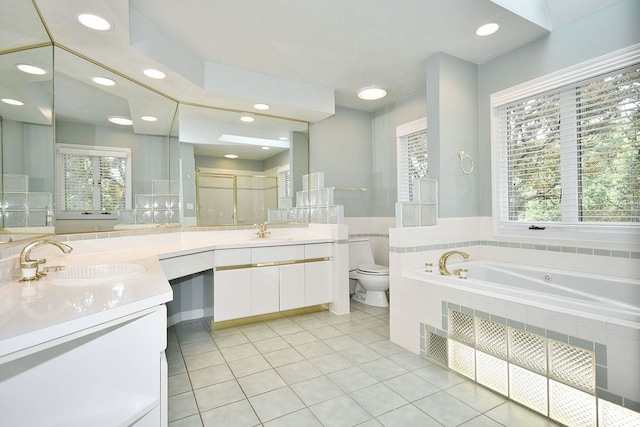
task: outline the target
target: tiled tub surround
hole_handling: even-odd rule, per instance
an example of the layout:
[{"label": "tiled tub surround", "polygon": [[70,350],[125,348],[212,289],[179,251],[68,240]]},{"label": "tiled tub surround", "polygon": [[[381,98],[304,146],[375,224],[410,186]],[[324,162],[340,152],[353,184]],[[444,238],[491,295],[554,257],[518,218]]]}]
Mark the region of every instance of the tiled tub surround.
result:
[{"label": "tiled tub surround", "polygon": [[[626,320],[616,320],[592,315],[588,310],[580,311],[500,297],[492,296],[475,289],[456,289],[439,279],[436,273],[430,282],[407,277],[405,273],[424,266],[424,262],[432,262],[437,270],[438,259],[447,250],[458,249],[470,253],[470,260],[483,259],[549,267],[636,279],[640,278],[640,248],[633,245],[594,243],[590,245],[566,241],[551,241],[543,242],[534,240],[497,238],[491,235],[491,218],[464,218],[439,221],[438,226],[413,229],[390,229],[390,266],[391,340],[419,354],[421,323],[442,329],[443,316],[448,316],[442,305],[443,301],[466,307],[539,330],[549,330],[564,336],[599,344],[606,348],[606,388],[599,387],[598,394],[616,403],[625,403],[637,411],[636,403],[640,401],[640,323]],[[462,261],[452,257],[449,262]]]}]

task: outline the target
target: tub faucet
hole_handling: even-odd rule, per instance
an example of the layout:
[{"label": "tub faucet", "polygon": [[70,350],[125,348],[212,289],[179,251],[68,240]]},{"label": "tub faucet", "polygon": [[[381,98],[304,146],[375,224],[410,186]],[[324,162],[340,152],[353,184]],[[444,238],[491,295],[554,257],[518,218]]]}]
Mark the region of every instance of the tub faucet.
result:
[{"label": "tub faucet", "polygon": [[258,226],[258,230],[255,234],[255,237],[259,239],[269,238],[271,232],[267,230],[267,223],[262,223],[260,224],[256,224],[257,228]]},{"label": "tub faucet", "polygon": [[[39,260],[35,261],[30,259],[30,254],[32,250],[38,246],[46,244],[50,244],[59,248],[63,253],[67,254],[71,252],[73,248],[66,244],[53,240],[42,239],[38,239],[31,242],[26,245],[21,252],[20,257],[20,269],[29,269],[33,268],[34,261],[37,268],[38,264],[44,264],[45,260]],[[38,274],[35,279],[39,278],[41,274]]]},{"label": "tub faucet", "polygon": [[451,274],[448,270],[446,266],[447,261],[450,256],[457,254],[457,255],[461,255],[464,259],[468,259],[469,255],[468,253],[461,251],[454,250],[454,251],[445,252],[440,258],[439,261],[439,271],[441,275],[450,276]]}]

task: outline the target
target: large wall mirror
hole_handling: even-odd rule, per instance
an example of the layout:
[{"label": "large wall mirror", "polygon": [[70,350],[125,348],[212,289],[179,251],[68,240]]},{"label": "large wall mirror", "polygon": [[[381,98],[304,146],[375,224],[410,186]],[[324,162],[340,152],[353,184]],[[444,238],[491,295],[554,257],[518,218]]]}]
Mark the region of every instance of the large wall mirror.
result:
[{"label": "large wall mirror", "polygon": [[[213,106],[193,105],[172,99],[92,60],[51,42],[31,2],[0,1],[0,100],[0,128],[2,209],[0,243],[43,234],[101,231],[171,225],[248,225],[269,220],[269,211],[293,204],[292,197],[302,186],[302,176],[309,172],[308,123],[258,114],[219,110]],[[253,121],[242,121],[249,116]]]}]

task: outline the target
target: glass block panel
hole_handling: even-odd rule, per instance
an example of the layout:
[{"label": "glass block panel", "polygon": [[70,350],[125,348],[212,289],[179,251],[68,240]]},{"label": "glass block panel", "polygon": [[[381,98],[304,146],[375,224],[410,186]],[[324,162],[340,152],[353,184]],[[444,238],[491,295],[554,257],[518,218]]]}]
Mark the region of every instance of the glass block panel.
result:
[{"label": "glass block panel", "polygon": [[23,210],[27,208],[27,193],[22,193],[14,192],[12,193],[8,192],[4,194],[4,208],[10,210]]},{"label": "glass block panel", "polygon": [[27,215],[26,211],[4,211],[4,227],[25,227],[27,224]]},{"label": "glass block panel", "polygon": [[463,343],[474,346],[475,342],[474,319],[472,316],[455,311],[449,311],[449,337]]},{"label": "glass block panel", "polygon": [[291,198],[287,197],[282,197],[280,198],[279,199],[279,208],[285,209],[289,209],[293,207],[293,202]]},{"label": "glass block panel", "polygon": [[465,345],[453,340],[449,340],[448,345],[448,367],[454,371],[459,373],[475,381],[475,350],[471,347]]},{"label": "glass block panel", "polygon": [[548,402],[547,381],[546,377],[522,368],[516,365],[509,364],[509,397],[513,400],[520,403],[529,408],[546,416],[548,413]]},{"label": "glass block panel", "polygon": [[4,174],[3,177],[4,192],[28,192],[28,176],[26,175],[8,174]]},{"label": "glass block panel", "polygon": [[417,203],[396,203],[396,227],[400,228],[405,227],[416,227],[420,226],[420,205]]},{"label": "glass block panel", "polygon": [[173,223],[179,223],[180,221],[180,213],[178,209],[172,209],[168,212],[170,212],[170,222]]},{"label": "glass block panel", "polygon": [[32,227],[42,227],[47,225],[46,210],[29,210],[27,217],[27,226]]},{"label": "glass block panel", "polygon": [[546,375],[547,371],[547,363],[546,342],[545,338],[528,332],[517,329],[509,328],[509,361],[539,373]]},{"label": "glass block panel", "polygon": [[149,224],[153,223],[153,211],[149,209],[150,210],[140,209],[136,209],[135,213],[136,219],[136,224]]},{"label": "glass block panel", "polygon": [[418,198],[418,200],[413,200],[423,203],[436,203],[437,199],[437,181],[434,179],[420,178],[413,181],[413,192]]},{"label": "glass block panel", "polygon": [[318,223],[325,224],[327,223],[328,219],[328,209],[326,206],[322,206],[317,208],[318,210]]},{"label": "glass block panel", "polygon": [[549,340],[549,376],[572,386],[591,393],[595,393],[595,354],[591,351],[569,345],[565,343]]},{"label": "glass block panel", "polygon": [[270,222],[280,222],[282,221],[281,216],[281,210],[277,209],[268,209],[267,214],[267,220]]},{"label": "glass block panel", "polygon": [[318,206],[319,202],[319,190],[315,189],[309,191],[309,206]]},{"label": "glass block panel", "polygon": [[45,192],[31,192],[27,194],[27,207],[30,209],[45,209],[52,206],[52,194]]},{"label": "glass block panel", "polygon": [[170,209],[178,209],[180,206],[179,197],[180,196],[176,194],[172,194],[169,198],[168,203],[169,203],[167,207]]},{"label": "glass block panel", "polygon": [[327,188],[319,189],[318,192],[318,205],[324,206],[329,205],[333,205],[334,201],[334,187],[330,187],[332,188]]},{"label": "glass block panel", "polygon": [[431,204],[426,204],[420,203],[420,226],[431,226],[436,225],[437,219],[437,206],[435,203]]},{"label": "glass block panel", "polygon": [[170,222],[171,214],[171,210],[162,209],[160,210],[154,210],[153,213],[153,223],[158,224],[162,224]]},{"label": "glass block panel", "polygon": [[170,184],[168,180],[152,180],[152,193],[155,194],[169,194],[170,192]]},{"label": "glass block panel", "polygon": [[119,210],[117,213],[118,223],[121,224],[135,224],[135,210],[127,209],[129,210]]},{"label": "glass block panel", "polygon": [[476,346],[478,349],[503,359],[507,359],[507,330],[506,326],[500,324],[483,318],[476,318],[476,341]]},{"label": "glass block panel", "polygon": [[154,194],[153,197],[153,202],[152,206],[156,209],[162,209],[171,208],[171,200],[169,195],[158,195]]},{"label": "glass block panel", "polygon": [[635,427],[640,426],[640,413],[628,409],[602,399],[598,399],[598,423],[599,427]]},{"label": "glass block panel", "polygon": [[309,182],[310,190],[324,188],[324,172],[314,172],[309,175]]},{"label": "glass block panel", "polygon": [[149,194],[136,194],[135,197],[135,208],[138,209],[151,209],[153,206],[153,195]]},{"label": "glass block panel", "polygon": [[476,351],[476,381],[480,384],[490,389],[506,396],[508,396],[508,364],[506,361],[480,351]]},{"label": "glass block panel", "polygon": [[549,417],[566,425],[573,426],[595,427],[597,418],[596,415],[596,397],[566,385],[553,380],[549,380]]},{"label": "glass block panel", "polygon": [[319,215],[319,208],[317,207],[311,207],[310,210],[310,220],[308,220],[312,223],[318,223]]},{"label": "glass block panel", "polygon": [[304,207],[308,206],[309,202],[309,192],[307,191],[299,191],[297,192],[296,193],[296,206],[299,207]]},{"label": "glass block panel", "polygon": [[333,206],[329,206],[327,210],[327,223],[332,224],[344,224],[344,205],[335,205]]},{"label": "glass block panel", "polygon": [[427,336],[427,341],[426,356],[431,359],[444,366],[448,366],[447,359],[448,355],[447,348],[447,339],[433,333],[429,332]]},{"label": "glass block panel", "polygon": [[178,180],[170,180],[169,184],[170,186],[170,193],[173,194],[179,194],[180,192],[180,181]]}]

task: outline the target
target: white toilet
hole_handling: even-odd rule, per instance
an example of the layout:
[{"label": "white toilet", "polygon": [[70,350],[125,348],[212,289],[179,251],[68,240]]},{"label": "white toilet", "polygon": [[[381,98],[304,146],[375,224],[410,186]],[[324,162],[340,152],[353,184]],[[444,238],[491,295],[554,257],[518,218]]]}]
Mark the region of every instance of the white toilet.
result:
[{"label": "white toilet", "polygon": [[389,288],[389,271],[388,267],[375,264],[369,240],[365,239],[353,239],[349,241],[349,273],[350,283],[353,287],[353,300],[369,305],[379,307],[388,307],[389,305],[386,292]]}]

